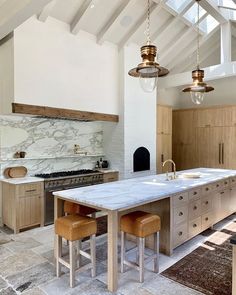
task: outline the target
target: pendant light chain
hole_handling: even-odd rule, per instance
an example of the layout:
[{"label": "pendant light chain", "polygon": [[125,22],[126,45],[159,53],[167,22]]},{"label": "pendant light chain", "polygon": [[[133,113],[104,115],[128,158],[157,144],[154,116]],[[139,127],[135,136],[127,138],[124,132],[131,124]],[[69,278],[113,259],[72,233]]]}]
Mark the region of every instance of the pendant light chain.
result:
[{"label": "pendant light chain", "polygon": [[147,17],[147,25],[146,29],[147,41],[147,45],[150,45],[151,44],[150,31],[150,0],[148,0],[148,4]]},{"label": "pendant light chain", "polygon": [[199,10],[200,12],[200,6],[199,4],[200,0],[197,0],[198,7],[197,12],[198,17],[197,24],[197,69],[199,69],[200,65],[200,52],[199,54],[200,49],[199,34],[200,34],[199,23],[200,15]]}]

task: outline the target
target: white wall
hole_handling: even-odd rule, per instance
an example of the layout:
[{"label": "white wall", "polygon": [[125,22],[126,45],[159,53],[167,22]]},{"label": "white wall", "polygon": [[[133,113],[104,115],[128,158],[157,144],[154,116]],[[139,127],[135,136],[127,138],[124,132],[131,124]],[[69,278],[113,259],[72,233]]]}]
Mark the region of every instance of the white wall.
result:
[{"label": "white wall", "polygon": [[15,66],[15,100],[20,103],[51,106],[56,107],[115,114],[118,113],[119,90],[118,79],[118,53],[117,49],[114,45],[107,43],[103,45],[98,45],[94,37],[85,32],[81,32],[76,36],[70,33],[68,25],[49,17],[46,23],[38,21],[36,17],[32,17],[15,30],[14,50]]}]

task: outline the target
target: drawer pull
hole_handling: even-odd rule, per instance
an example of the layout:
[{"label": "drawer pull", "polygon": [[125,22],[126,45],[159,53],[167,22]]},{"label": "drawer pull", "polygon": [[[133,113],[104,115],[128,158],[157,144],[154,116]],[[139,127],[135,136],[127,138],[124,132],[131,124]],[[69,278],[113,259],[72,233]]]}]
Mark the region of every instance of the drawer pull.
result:
[{"label": "drawer pull", "polygon": [[31,189],[29,190],[24,191],[27,193],[30,192],[36,192],[38,190],[34,189]]},{"label": "drawer pull", "polygon": [[226,181],[223,183],[226,185],[229,183]]},{"label": "drawer pull", "polygon": [[193,195],[197,195],[197,192],[194,192]]},{"label": "drawer pull", "polygon": [[220,192],[220,194],[224,194],[224,190],[223,192]]},{"label": "drawer pull", "polygon": [[179,196],[179,200],[183,200],[183,196]]},{"label": "drawer pull", "polygon": [[184,235],[183,234],[183,232],[181,231],[177,234],[180,236]]},{"label": "drawer pull", "polygon": [[183,212],[181,212],[180,211],[179,216],[183,216]]},{"label": "drawer pull", "polygon": [[193,228],[196,228],[197,226],[197,224],[193,224]]},{"label": "drawer pull", "polygon": [[233,180],[232,178],[232,182],[235,182],[234,178]]},{"label": "drawer pull", "polygon": [[194,210],[198,210],[196,209],[199,207],[195,206],[193,208]]},{"label": "drawer pull", "polygon": [[207,191],[210,189],[208,187],[204,189]]},{"label": "drawer pull", "polygon": [[210,219],[207,217],[206,216],[205,221],[208,221]]},{"label": "drawer pull", "polygon": [[219,184],[217,184],[216,187],[219,187]]},{"label": "drawer pull", "polygon": [[210,203],[207,201],[204,203],[207,205]]}]

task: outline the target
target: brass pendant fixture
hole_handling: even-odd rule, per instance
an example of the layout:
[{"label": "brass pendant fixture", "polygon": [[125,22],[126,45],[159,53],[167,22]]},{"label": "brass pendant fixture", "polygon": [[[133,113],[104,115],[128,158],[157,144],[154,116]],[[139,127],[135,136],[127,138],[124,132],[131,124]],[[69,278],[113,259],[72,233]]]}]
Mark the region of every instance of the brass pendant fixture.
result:
[{"label": "brass pendant fixture", "polygon": [[162,67],[155,61],[157,53],[157,48],[156,46],[151,44],[150,37],[150,0],[148,0],[147,23],[147,27],[146,31],[147,37],[147,44],[141,47],[141,52],[142,62],[135,68],[131,69],[128,73],[130,76],[139,78],[140,84],[142,88],[145,92],[151,92],[156,88],[157,82],[158,77],[167,75],[169,72],[166,68]]},{"label": "brass pendant fixture", "polygon": [[191,99],[194,104],[200,104],[202,103],[204,98],[204,94],[208,92],[212,91],[215,89],[213,87],[208,85],[203,81],[204,75],[204,70],[200,70],[199,59],[199,11],[199,4],[200,0],[194,0],[197,2],[198,6],[198,17],[197,26],[198,30],[197,41],[197,67],[196,69],[192,71],[192,75],[193,83],[182,90],[184,92],[190,92],[191,96]]}]

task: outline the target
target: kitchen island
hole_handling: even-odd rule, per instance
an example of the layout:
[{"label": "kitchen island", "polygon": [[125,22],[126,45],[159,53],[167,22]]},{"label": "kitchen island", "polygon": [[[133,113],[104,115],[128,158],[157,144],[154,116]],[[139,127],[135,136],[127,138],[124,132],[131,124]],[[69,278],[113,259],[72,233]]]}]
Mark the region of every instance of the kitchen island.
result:
[{"label": "kitchen island", "polygon": [[[122,214],[139,209],[158,214],[161,217],[162,227],[160,234],[160,250],[166,254],[171,255],[174,248],[213,225],[217,222],[236,211],[236,170],[215,169],[205,168],[191,169],[187,172],[200,172],[200,177],[195,179],[188,179],[180,177],[184,171],[178,172],[178,178],[167,182],[165,174],[136,178],[109,183],[55,192],[55,218],[62,216],[63,201],[66,200],[101,210],[106,211],[108,215],[108,290],[115,291],[118,285],[117,248],[117,243],[119,228],[119,219]],[[151,240],[148,240],[146,245],[151,246]]]}]

